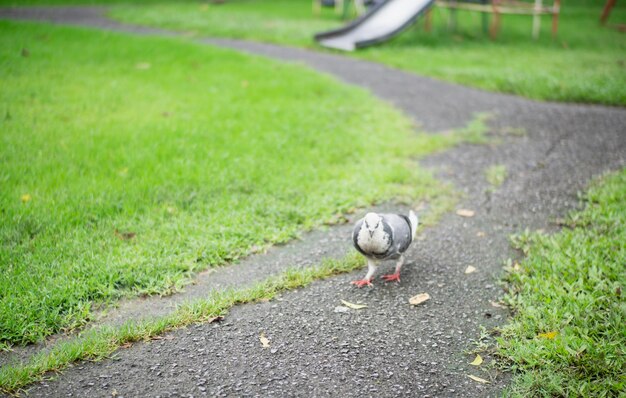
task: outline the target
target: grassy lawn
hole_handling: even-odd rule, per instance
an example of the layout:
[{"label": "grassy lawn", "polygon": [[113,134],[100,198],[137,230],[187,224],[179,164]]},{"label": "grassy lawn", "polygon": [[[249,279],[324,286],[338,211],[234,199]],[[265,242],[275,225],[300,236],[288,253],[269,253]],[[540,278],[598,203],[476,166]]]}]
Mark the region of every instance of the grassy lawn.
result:
[{"label": "grassy lawn", "polygon": [[106,304],[121,297],[145,294],[167,294],[189,282],[194,272],[229,262],[268,245],[293,239],[300,232],[338,219],[336,214],[387,199],[432,201],[434,213],[448,203],[442,196],[450,192],[411,159],[465,140],[478,141],[484,126],[479,118],[465,130],[451,135],[414,134],[410,121],[363,90],[349,87],[301,67],[172,39],[131,37],[95,31],[22,23],[0,22],[0,210],[0,345],[31,343],[55,332],[80,327],[93,316],[94,304]]},{"label": "grassy lawn", "polygon": [[[359,51],[353,55],[433,77],[489,90],[509,93],[545,100],[626,105],[626,39],[623,33],[600,27],[598,21],[603,3],[583,0],[572,0],[563,4],[558,39],[553,41],[550,34],[551,19],[544,16],[540,40],[535,41],[530,37],[531,18],[522,16],[503,16],[501,33],[496,41],[491,41],[483,31],[479,14],[459,11],[457,28],[454,32],[447,28],[448,11],[435,8],[432,33],[422,31],[422,20],[413,28],[386,44]],[[331,10],[324,10],[321,17],[312,17],[310,0],[229,0],[220,5],[203,2],[164,2],[160,4],[120,4],[111,8],[110,16],[129,23],[158,26],[199,35],[230,37],[279,43],[320,49],[312,40],[313,34],[343,23]],[[626,21],[626,7],[618,2],[611,17],[613,21]]]},{"label": "grassy lawn", "polygon": [[626,389],[626,327],[626,245],[626,169],[620,173],[602,179],[586,194],[587,205],[584,211],[575,213],[564,222],[568,226],[556,235],[526,234],[514,238],[514,243],[528,255],[519,268],[511,271],[509,278],[509,301],[516,313],[511,324],[505,328],[499,342],[499,353],[518,374],[510,391],[512,396],[526,397],[533,396],[621,396]]},{"label": "grassy lawn", "polygon": [[156,26],[174,30],[181,30],[191,34],[253,40],[308,47],[313,45],[312,37],[314,33],[328,30],[341,26],[343,21],[331,11],[324,9],[319,18],[312,16],[311,0],[274,0],[270,1],[250,0],[236,0],[217,5],[205,2],[164,2],[147,6],[139,6],[131,2],[113,7],[110,14],[113,18],[138,24]]}]

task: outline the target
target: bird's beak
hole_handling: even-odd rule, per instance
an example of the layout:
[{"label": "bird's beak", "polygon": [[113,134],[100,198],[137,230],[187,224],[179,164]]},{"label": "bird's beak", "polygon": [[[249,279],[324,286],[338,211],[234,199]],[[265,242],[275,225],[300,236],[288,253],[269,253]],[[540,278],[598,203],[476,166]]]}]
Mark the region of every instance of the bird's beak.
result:
[{"label": "bird's beak", "polygon": [[373,235],[375,231],[368,230],[370,237],[373,237]]}]

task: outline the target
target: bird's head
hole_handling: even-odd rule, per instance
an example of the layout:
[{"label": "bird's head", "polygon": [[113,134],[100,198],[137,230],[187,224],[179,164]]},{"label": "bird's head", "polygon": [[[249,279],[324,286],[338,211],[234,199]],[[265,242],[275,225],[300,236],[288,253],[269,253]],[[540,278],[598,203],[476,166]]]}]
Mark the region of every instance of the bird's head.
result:
[{"label": "bird's head", "polygon": [[371,237],[372,237],[375,231],[383,228],[382,222],[382,218],[377,214],[371,212],[366,214],[364,220],[363,227],[366,228],[370,236]]}]

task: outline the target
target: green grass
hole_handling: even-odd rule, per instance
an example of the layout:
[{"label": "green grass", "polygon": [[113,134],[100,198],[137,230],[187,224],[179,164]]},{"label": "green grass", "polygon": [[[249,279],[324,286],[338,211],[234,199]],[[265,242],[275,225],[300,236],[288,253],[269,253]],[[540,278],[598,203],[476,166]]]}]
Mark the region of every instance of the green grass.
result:
[{"label": "green grass", "polygon": [[507,178],[508,174],[507,170],[506,165],[501,165],[493,165],[489,167],[485,170],[485,177],[487,181],[491,186],[493,188],[497,188],[502,185]]},{"label": "green grass", "polygon": [[104,327],[91,329],[78,338],[63,341],[54,345],[49,350],[41,351],[22,363],[11,363],[0,368],[0,390],[9,393],[17,393],[26,385],[42,379],[46,372],[63,370],[71,363],[82,360],[99,360],[107,357],[123,345],[130,343],[149,340],[168,331],[195,323],[210,321],[212,318],[225,315],[228,309],[235,305],[271,299],[283,291],[308,285],[315,280],[324,278],[358,269],[364,265],[363,257],[354,252],[339,260],[328,260],[314,268],[288,270],[278,276],[272,277],[247,289],[222,291],[214,291],[206,298],[181,305],[172,313],[164,317],[141,322],[129,321],[120,327]]},{"label": "green grass", "polygon": [[594,185],[586,196],[587,205],[583,212],[573,213],[566,223],[569,227],[554,235],[536,233],[519,235],[512,242],[527,254],[519,269],[510,272],[507,301],[514,308],[515,315],[510,324],[502,330],[502,337],[498,339],[498,354],[505,359],[506,366],[517,373],[509,394],[518,397],[543,396],[548,397],[593,396],[600,397],[621,396],[626,389],[626,293],[626,187],[626,170],[604,178]]},{"label": "green grass", "polygon": [[450,205],[451,191],[418,166],[414,158],[464,142],[481,142],[485,130],[484,117],[479,115],[467,128],[445,135],[415,134],[410,121],[363,90],[348,87],[308,69],[172,39],[127,37],[117,34],[41,25],[1,22],[0,27],[0,206],[3,221],[0,226],[0,346],[35,342],[51,334],[81,327],[93,316],[94,305],[105,305],[121,297],[170,293],[190,282],[196,271],[228,263],[268,245],[293,239],[301,232],[337,219],[338,215],[382,200],[430,201],[433,217]]},{"label": "green grass", "polygon": [[[501,33],[494,42],[483,32],[479,13],[458,12],[457,30],[448,29],[448,10],[435,8],[432,33],[423,31],[421,22],[389,43],[356,52],[354,56],[381,62],[403,69],[445,80],[489,90],[515,94],[543,100],[626,105],[626,41],[623,33],[600,27],[598,21],[603,3],[578,0],[566,2],[562,7],[558,40],[552,40],[550,33],[550,17],[543,17],[541,37],[537,42],[531,38],[531,17],[507,15],[503,17]],[[325,10],[321,17],[312,17],[310,0],[230,0],[221,5],[187,2],[182,4],[167,2],[147,6],[130,4],[114,6],[109,14],[115,18],[130,23],[156,26],[202,35],[239,38],[310,47],[316,47],[312,39],[313,34],[342,24],[332,12]],[[612,21],[626,20],[626,7],[617,4],[611,16]]]},{"label": "green grass", "polygon": [[341,26],[342,22],[339,16],[325,9],[318,18],[312,17],[312,1],[298,0],[274,0],[270,1],[248,0],[236,0],[217,5],[205,2],[188,2],[181,4],[174,2],[165,2],[148,6],[140,6],[130,3],[112,8],[110,15],[117,19],[134,23],[157,26],[169,29],[183,31],[189,34],[254,40],[299,46],[311,46],[313,34]]}]

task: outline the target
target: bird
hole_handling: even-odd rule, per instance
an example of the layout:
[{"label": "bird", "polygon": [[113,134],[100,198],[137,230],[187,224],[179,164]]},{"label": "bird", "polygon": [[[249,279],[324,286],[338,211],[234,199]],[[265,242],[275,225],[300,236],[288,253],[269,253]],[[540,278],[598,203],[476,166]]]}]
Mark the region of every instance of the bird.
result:
[{"label": "bird", "polygon": [[395,281],[400,282],[400,271],[405,261],[404,254],[414,239],[419,221],[417,215],[411,210],[408,216],[397,214],[380,214],[372,212],[367,213],[364,217],[356,222],[352,236],[355,249],[367,258],[368,270],[364,279],[350,282],[358,287],[372,286],[372,279],[377,267],[381,261],[396,259],[395,273],[381,276],[386,281]]}]

